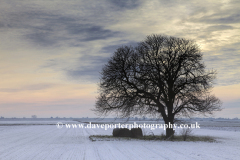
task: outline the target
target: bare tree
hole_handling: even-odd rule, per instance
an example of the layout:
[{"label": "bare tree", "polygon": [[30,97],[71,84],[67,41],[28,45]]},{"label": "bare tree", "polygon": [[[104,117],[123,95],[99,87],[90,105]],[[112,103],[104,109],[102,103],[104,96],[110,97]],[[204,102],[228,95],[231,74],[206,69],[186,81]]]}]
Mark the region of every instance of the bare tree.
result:
[{"label": "bare tree", "polygon": [[[149,35],[144,41],[139,43],[137,47],[126,46],[118,48],[114,54],[103,68],[101,74],[99,89],[100,94],[96,101],[96,105],[94,110],[101,114],[105,115],[113,112],[122,117],[129,117],[133,115],[151,115],[164,117],[163,118],[166,124],[174,124],[174,118],[182,116],[190,116],[194,114],[212,114],[213,111],[221,110],[221,103],[219,99],[212,95],[210,95],[210,92],[216,72],[214,71],[206,71],[206,67],[202,61],[202,54],[198,46],[194,41],[181,38],[171,37],[159,35]],[[166,136],[168,137],[174,134],[172,127],[166,130]]]},{"label": "bare tree", "polygon": [[37,116],[35,115],[30,116],[33,118],[37,118]]},{"label": "bare tree", "polygon": [[183,128],[180,132],[180,134],[182,137],[185,142],[186,140],[186,139],[192,135],[192,131],[194,131],[190,128]]}]

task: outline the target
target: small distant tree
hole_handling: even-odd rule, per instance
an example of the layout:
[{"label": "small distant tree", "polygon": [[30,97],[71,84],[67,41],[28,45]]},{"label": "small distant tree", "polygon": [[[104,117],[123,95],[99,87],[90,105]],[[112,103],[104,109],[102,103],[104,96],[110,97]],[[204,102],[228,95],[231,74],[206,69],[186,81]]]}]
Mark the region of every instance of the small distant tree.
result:
[{"label": "small distant tree", "polygon": [[[129,117],[132,115],[153,115],[162,116],[166,124],[173,124],[176,117],[185,116],[189,117],[194,114],[211,114],[215,111],[221,110],[221,101],[213,95],[210,94],[210,90],[213,85],[213,81],[215,77],[216,71],[207,71],[202,59],[203,54],[201,52],[198,46],[194,41],[182,38],[171,37],[159,35],[150,35],[143,41],[139,43],[136,47],[124,46],[117,49],[106,65],[102,69],[99,87],[100,94],[97,99],[95,109],[96,112],[104,115],[114,112],[119,116],[125,117]],[[169,137],[174,134],[172,127],[166,130],[166,136]]]},{"label": "small distant tree", "polygon": [[185,142],[186,140],[186,139],[192,135],[192,131],[194,131],[190,128],[183,128],[180,132],[180,134],[182,137]]},{"label": "small distant tree", "polygon": [[32,118],[37,118],[37,116],[36,115],[32,115]]}]

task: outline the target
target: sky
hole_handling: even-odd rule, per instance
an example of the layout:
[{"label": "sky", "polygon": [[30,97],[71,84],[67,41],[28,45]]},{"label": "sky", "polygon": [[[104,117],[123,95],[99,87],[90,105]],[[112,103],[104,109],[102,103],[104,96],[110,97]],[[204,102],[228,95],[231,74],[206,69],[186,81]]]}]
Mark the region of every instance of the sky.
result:
[{"label": "sky", "polygon": [[39,117],[96,117],[93,110],[98,93],[99,73],[117,48],[126,45],[135,45],[148,35],[155,34],[161,34],[195,40],[202,50],[204,62],[208,69],[217,70],[217,78],[212,93],[223,102],[223,111],[214,113],[214,117],[235,118],[240,118],[240,10],[240,0],[197,0],[193,1],[181,0],[126,0],[122,1],[116,0],[51,0],[0,0],[0,7],[0,116],[7,117],[30,117],[35,114]]}]

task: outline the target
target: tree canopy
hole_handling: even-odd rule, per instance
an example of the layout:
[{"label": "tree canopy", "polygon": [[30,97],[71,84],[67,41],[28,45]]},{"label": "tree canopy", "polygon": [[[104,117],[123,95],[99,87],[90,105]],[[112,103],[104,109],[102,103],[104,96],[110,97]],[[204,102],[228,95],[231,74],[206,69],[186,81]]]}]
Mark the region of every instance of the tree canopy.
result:
[{"label": "tree canopy", "polygon": [[123,46],[118,48],[108,62],[103,68],[101,74],[99,88],[100,93],[97,99],[95,109],[98,113],[105,114],[115,112],[118,116],[129,117],[133,115],[148,115],[146,114],[162,116],[165,122],[166,123],[174,123],[174,118],[178,116],[190,116],[194,114],[211,114],[215,111],[221,110],[221,104],[220,100],[210,93],[216,73],[216,71],[212,70],[208,71],[203,61],[203,55],[197,44],[192,40],[185,39],[160,35],[150,35],[143,41],[139,43],[136,47],[128,46]]}]

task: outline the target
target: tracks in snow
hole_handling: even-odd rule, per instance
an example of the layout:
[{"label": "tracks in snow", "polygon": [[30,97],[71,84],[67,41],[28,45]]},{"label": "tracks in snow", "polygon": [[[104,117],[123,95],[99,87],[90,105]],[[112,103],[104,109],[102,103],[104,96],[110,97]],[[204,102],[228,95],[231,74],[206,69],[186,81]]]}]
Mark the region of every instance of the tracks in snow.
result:
[{"label": "tracks in snow", "polygon": [[[108,131],[97,129],[77,128],[65,129],[67,128],[58,129],[53,125],[35,125],[33,126],[1,126],[0,139],[0,159],[8,160],[21,159],[19,160],[32,159],[44,160],[49,159],[53,160],[56,159],[65,159],[69,160],[82,159],[86,160],[90,159],[103,160],[110,160],[135,159],[139,160],[143,159],[157,159],[159,160],[176,159],[234,159],[240,156],[239,152],[237,152],[240,148],[240,136],[236,133],[230,133],[234,140],[225,140],[221,143],[208,143],[200,142],[196,143],[192,142],[170,142],[148,141],[135,140],[129,141],[99,141],[93,142],[89,140],[89,135],[104,134],[110,134],[110,131]],[[229,155],[235,155],[230,158]]]}]

